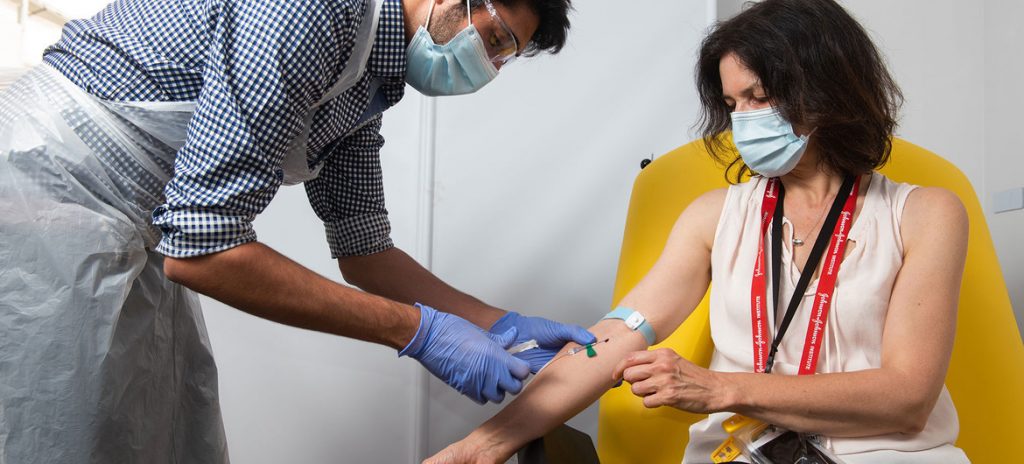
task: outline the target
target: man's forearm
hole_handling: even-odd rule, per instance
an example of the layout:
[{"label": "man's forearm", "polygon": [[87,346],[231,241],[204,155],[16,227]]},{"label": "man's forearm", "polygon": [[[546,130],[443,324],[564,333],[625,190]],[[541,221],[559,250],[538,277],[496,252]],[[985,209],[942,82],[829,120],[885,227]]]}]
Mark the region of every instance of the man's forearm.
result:
[{"label": "man's forearm", "polygon": [[397,247],[386,251],[366,256],[344,257],[339,259],[339,267],[346,281],[367,291],[400,302],[410,304],[419,302],[459,316],[485,329],[489,328],[506,313],[448,285],[430,272]]},{"label": "man's forearm", "polygon": [[260,243],[254,241],[216,254],[184,259],[166,258],[164,268],[169,279],[253,315],[284,324],[390,346],[396,349],[402,349],[418,330],[420,312],[413,307],[346,287],[317,274]]}]

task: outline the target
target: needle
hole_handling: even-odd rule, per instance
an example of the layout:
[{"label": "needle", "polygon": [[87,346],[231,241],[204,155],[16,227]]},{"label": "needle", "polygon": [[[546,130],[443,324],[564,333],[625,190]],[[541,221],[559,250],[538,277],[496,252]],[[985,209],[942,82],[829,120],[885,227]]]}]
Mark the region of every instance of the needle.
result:
[{"label": "needle", "polygon": [[572,348],[566,352],[570,355],[574,355],[579,352],[586,350],[589,358],[596,356],[596,351],[594,351],[593,346],[602,343],[608,342],[611,338],[605,338],[607,339],[597,341],[593,343],[586,345]]}]

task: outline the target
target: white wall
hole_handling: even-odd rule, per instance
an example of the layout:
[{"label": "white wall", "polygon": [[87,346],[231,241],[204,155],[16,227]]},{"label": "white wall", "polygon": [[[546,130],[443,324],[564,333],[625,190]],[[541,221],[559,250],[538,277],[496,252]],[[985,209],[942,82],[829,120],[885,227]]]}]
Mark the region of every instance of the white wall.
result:
[{"label": "white wall", "polygon": [[902,0],[898,2],[879,0],[847,0],[842,3],[864,25],[888,60],[890,68],[906,97],[898,135],[939,154],[959,167],[971,181],[980,197],[985,198],[985,164],[984,33],[984,10],[981,3],[956,0]]},{"label": "white wall", "polygon": [[749,0],[717,0],[716,3],[717,8],[716,11],[716,17],[720,20],[725,20],[734,16],[743,10],[748,4],[753,3]]},{"label": "white wall", "polygon": [[[1021,143],[1021,125],[1024,121],[1020,111],[1024,106],[1024,90],[1020,81],[1024,73],[1024,37],[1018,20],[1024,16],[1024,2],[1017,0],[985,0],[984,4],[985,76],[985,179],[988,196],[982,201],[987,211],[991,211],[990,198],[997,193],[1008,189],[1024,187],[1024,147]],[[1017,316],[1018,325],[1024,333],[1024,247],[1020,246],[1024,230],[1024,211],[1019,210],[998,214],[988,214],[988,220]]]},{"label": "white wall", "polygon": [[60,36],[60,25],[49,21],[44,17],[33,15],[28,17],[25,25],[19,24],[19,5],[8,0],[1,0],[0,5],[0,58],[0,68],[20,68],[41,62],[42,51],[46,46],[57,41]]},{"label": "white wall", "polygon": [[[434,268],[440,277],[501,307],[589,327],[610,309],[612,289],[630,191],[642,158],[664,153],[687,141],[698,103],[691,81],[697,42],[708,24],[704,1],[657,0],[627,7],[615,2],[579,2],[570,44],[560,55],[518,62],[477,96],[438,100],[438,152]],[[430,417],[429,450],[433,452],[462,436],[496,411],[496,407],[476,407],[437,381],[430,382]],[[596,406],[571,424],[596,436]]]}]

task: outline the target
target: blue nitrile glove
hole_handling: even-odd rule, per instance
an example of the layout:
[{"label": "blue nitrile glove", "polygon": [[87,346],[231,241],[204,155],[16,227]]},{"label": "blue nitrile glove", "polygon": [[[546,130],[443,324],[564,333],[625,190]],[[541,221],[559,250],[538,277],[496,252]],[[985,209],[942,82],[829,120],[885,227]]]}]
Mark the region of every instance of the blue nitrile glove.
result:
[{"label": "blue nitrile glove", "polygon": [[563,324],[539,317],[531,317],[523,316],[515,312],[508,312],[490,328],[491,334],[504,333],[513,328],[519,329],[515,342],[517,344],[533,339],[537,341],[539,347],[516,354],[515,356],[529,362],[531,372],[536,373],[546,364],[569,342],[573,342],[584,345],[596,342],[596,337],[580,326]]},{"label": "blue nitrile glove", "polygon": [[416,358],[428,371],[461,393],[482,404],[488,401],[499,403],[504,399],[505,393],[517,394],[523,387],[522,380],[529,376],[529,364],[510,355],[505,350],[513,345],[517,331],[514,327],[501,334],[492,334],[457,316],[439,311],[425,305],[415,304],[421,311],[420,325],[416,334],[409,343],[398,355]]}]

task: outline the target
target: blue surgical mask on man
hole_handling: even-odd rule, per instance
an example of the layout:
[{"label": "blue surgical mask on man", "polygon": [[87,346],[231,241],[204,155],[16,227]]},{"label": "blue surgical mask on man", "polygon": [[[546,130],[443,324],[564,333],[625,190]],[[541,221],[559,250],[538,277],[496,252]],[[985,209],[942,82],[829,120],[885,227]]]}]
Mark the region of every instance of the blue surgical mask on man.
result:
[{"label": "blue surgical mask on man", "polygon": [[[489,57],[484,43],[469,14],[469,25],[444,45],[435,44],[428,30],[429,24],[435,3],[432,0],[426,24],[420,27],[407,48],[407,63],[406,82],[423,94],[429,96],[444,96],[468,94],[479,90],[496,77],[498,70]],[[468,0],[466,8],[471,8]]]},{"label": "blue surgical mask on man", "polygon": [[809,135],[798,136],[794,133],[791,123],[785,119],[775,106],[759,110],[732,113],[732,129],[734,142],[744,163],[752,170],[766,177],[780,177],[795,168],[806,149]]}]

